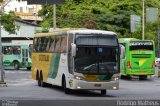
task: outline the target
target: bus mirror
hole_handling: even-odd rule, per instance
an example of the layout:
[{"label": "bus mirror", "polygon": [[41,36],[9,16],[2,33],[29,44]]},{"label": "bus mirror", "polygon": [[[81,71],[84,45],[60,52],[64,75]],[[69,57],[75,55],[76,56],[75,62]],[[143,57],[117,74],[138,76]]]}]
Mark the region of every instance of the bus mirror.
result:
[{"label": "bus mirror", "polygon": [[125,57],[125,47],[122,45],[120,45],[120,54],[122,59],[126,58]]},{"label": "bus mirror", "polygon": [[73,57],[76,56],[76,44],[73,44],[72,42],[71,47],[71,52]]},{"label": "bus mirror", "polygon": [[119,44],[119,52],[121,55],[121,46]]}]

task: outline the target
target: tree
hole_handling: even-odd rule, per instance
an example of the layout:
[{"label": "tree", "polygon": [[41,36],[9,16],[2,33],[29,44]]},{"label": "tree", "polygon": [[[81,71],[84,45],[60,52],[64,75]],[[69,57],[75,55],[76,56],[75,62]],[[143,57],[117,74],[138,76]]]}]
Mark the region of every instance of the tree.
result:
[{"label": "tree", "polygon": [[15,20],[19,18],[19,17],[16,16],[14,12],[11,12],[8,14],[3,13],[0,17],[0,19],[2,23],[4,29],[8,32],[10,33],[8,34],[13,34],[17,32],[15,31],[19,29],[19,26],[15,24]]},{"label": "tree", "polygon": [[[10,12],[9,14],[4,14],[6,13],[1,14],[0,19],[1,22],[5,30],[9,32],[9,34],[17,33],[16,32],[16,30],[19,29],[19,25],[18,27],[15,23],[15,20],[18,18],[15,14],[14,12]],[[2,52],[2,46],[1,42],[2,44],[1,39],[0,37],[0,53],[1,51],[0,55],[1,59],[0,57],[0,70],[1,68],[0,72],[1,70],[0,74],[1,78],[0,80],[0,84],[6,84],[4,81],[4,77],[3,79],[4,75],[3,76],[4,72],[3,74],[2,64],[2,60],[3,62],[2,57],[3,57]]]},{"label": "tree", "polygon": [[[57,27],[61,28],[70,27],[83,27],[95,29],[100,29],[114,31],[118,34],[119,37],[133,37],[141,39],[142,38],[141,29],[139,31],[132,33],[130,31],[130,15],[134,14],[137,15],[142,16],[142,1],[140,0],[65,0],[65,3],[62,5],[57,5]],[[47,20],[51,27],[52,25],[53,17],[53,12],[52,5],[43,5],[43,9],[39,12],[39,16],[42,16],[45,22]],[[156,38],[157,39],[155,35],[157,32],[157,26],[153,24],[145,23],[145,39],[153,39],[157,43]],[[160,1],[158,0],[145,0],[145,7],[152,7],[159,8],[160,6]]]}]

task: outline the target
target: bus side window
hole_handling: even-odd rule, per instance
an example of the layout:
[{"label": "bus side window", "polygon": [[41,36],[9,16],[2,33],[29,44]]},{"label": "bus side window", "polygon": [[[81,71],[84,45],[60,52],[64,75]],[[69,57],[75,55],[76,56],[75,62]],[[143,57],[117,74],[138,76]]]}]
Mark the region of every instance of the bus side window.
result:
[{"label": "bus side window", "polygon": [[55,38],[53,37],[49,38],[52,39],[50,41],[50,45],[49,52],[54,52],[55,42]]},{"label": "bus side window", "polygon": [[36,52],[37,51],[36,46],[37,48],[37,38],[34,38],[33,41],[33,52]]},{"label": "bus side window", "polygon": [[61,51],[62,53],[66,53],[67,41],[67,36],[66,36],[62,39],[61,46]]},{"label": "bus side window", "polygon": [[36,40],[35,38],[35,47],[34,48],[37,53],[38,51],[39,53],[40,49],[41,38],[37,38]]},{"label": "bus side window", "polygon": [[12,46],[6,46],[6,54],[12,54],[13,53],[13,49]]},{"label": "bus side window", "polygon": [[6,46],[4,46],[3,48],[2,46],[3,54],[7,54],[7,50],[8,51]]},{"label": "bus side window", "polygon": [[47,43],[46,46],[46,51],[49,52],[49,49],[51,45],[51,38],[49,37],[47,42],[45,43]]},{"label": "bus side window", "polygon": [[13,54],[17,55],[20,54],[20,46],[13,46]]},{"label": "bus side window", "polygon": [[45,51],[42,49],[44,49],[43,44],[44,46],[44,38],[42,37],[38,46],[39,46],[39,51],[41,52]]},{"label": "bus side window", "polygon": [[46,48],[48,43],[49,38],[48,37],[44,37],[42,38],[43,40],[42,44],[41,42],[42,50],[40,51],[45,52],[46,52]]},{"label": "bus side window", "polygon": [[60,36],[58,39],[57,37],[57,41],[55,47],[55,52],[59,52],[60,54],[61,50],[61,42],[62,40]]}]

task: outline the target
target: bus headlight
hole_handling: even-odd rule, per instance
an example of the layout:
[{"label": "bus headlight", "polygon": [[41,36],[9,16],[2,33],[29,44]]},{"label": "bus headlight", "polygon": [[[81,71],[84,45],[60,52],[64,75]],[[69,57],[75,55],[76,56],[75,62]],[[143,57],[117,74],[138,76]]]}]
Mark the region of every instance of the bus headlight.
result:
[{"label": "bus headlight", "polygon": [[74,78],[78,80],[84,80],[84,77],[75,75]]},{"label": "bus headlight", "polygon": [[113,82],[114,81],[119,80],[119,77],[112,77]]}]

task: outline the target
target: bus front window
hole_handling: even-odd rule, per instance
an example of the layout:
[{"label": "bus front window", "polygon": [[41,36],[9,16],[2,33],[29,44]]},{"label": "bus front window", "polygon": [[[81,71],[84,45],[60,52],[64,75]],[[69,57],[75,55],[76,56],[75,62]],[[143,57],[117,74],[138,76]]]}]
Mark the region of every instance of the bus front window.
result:
[{"label": "bus front window", "polygon": [[96,74],[98,73],[99,74],[113,73],[119,68],[114,68],[119,66],[116,63],[118,62],[117,53],[118,55],[116,48],[99,47],[86,47],[82,46],[84,47],[77,47],[77,51],[76,55],[77,54],[75,59],[75,63],[76,71],[79,72],[85,73]]}]

